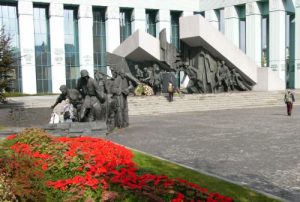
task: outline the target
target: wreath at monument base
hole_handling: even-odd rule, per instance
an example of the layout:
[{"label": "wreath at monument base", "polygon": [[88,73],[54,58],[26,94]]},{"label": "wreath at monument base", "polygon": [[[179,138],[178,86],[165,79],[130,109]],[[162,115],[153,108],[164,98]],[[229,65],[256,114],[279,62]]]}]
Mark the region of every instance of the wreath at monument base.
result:
[{"label": "wreath at monument base", "polygon": [[153,89],[149,86],[145,84],[139,84],[135,89],[134,93],[135,93],[136,96],[141,96],[143,95],[150,96],[154,95]]}]

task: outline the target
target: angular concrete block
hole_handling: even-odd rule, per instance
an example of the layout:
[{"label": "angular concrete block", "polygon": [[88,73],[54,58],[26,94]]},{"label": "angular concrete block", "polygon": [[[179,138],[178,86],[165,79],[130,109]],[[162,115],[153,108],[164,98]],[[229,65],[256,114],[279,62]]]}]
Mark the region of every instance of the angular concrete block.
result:
[{"label": "angular concrete block", "polygon": [[115,54],[130,60],[139,62],[140,61],[159,61],[160,59],[160,44],[159,40],[155,38],[151,35],[143,31],[139,30],[135,32],[123,42],[120,45],[120,46],[113,51],[113,54]]},{"label": "angular concrete block", "polygon": [[180,18],[180,39],[191,47],[203,47],[206,49],[215,57],[225,61],[228,66],[233,68],[234,67],[238,69],[240,73],[244,75],[250,82],[257,83],[257,67],[254,61],[253,61],[244,53],[230,41],[220,32],[208,22],[200,15],[196,15],[192,16],[184,17]]}]

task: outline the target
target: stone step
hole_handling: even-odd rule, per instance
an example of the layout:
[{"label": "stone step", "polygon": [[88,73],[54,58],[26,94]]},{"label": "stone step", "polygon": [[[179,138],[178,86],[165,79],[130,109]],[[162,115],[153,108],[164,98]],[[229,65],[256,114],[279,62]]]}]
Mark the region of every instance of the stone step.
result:
[{"label": "stone step", "polygon": [[[181,96],[174,96],[174,102],[169,103],[165,95],[157,96],[144,96],[138,97],[132,96],[128,97],[129,111],[130,116],[131,115],[173,113],[179,112],[198,111],[217,110],[241,108],[250,108],[274,106],[284,106],[283,99],[284,91],[277,91],[273,92],[235,92],[215,94],[185,94]],[[23,107],[28,108],[48,108],[55,102],[57,95],[52,96],[36,96],[24,97],[10,98],[10,101],[17,103],[22,103]],[[55,111],[58,112],[62,109],[62,103],[56,107]],[[300,91],[296,91],[295,94],[296,98],[300,96]]]}]

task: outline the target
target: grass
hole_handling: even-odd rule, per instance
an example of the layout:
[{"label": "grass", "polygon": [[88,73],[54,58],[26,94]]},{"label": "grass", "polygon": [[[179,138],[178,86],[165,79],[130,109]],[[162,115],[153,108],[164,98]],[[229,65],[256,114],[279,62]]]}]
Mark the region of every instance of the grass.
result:
[{"label": "grass", "polygon": [[229,196],[235,199],[235,201],[248,202],[280,202],[276,199],[273,199],[246,187],[237,185],[214,177],[202,174],[196,171],[162,160],[150,156],[134,150],[133,151],[135,155],[134,160],[139,166],[139,168],[147,171],[152,173],[159,174],[167,175],[172,178],[182,178],[199,185],[202,187],[206,188],[211,192],[217,192],[224,195]]}]

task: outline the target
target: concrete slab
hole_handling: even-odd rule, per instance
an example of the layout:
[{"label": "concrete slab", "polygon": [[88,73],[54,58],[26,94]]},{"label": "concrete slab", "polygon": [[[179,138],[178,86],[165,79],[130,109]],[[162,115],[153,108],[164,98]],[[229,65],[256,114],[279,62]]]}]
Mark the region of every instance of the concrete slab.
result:
[{"label": "concrete slab", "polygon": [[230,41],[220,32],[208,22],[200,15],[193,15],[195,16],[181,17],[180,20],[180,39],[187,44],[192,47],[199,47],[201,46],[210,51],[211,54],[218,58],[225,61],[228,66],[237,68],[239,71],[241,73],[252,82],[255,83],[257,82],[257,67],[254,61],[253,61],[244,53]]},{"label": "concrete slab", "polygon": [[122,42],[118,48],[113,51],[113,54],[115,54],[130,60],[138,62],[153,61],[159,61],[160,59],[160,41],[151,35],[141,30],[138,30],[135,32],[123,42]]}]

